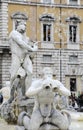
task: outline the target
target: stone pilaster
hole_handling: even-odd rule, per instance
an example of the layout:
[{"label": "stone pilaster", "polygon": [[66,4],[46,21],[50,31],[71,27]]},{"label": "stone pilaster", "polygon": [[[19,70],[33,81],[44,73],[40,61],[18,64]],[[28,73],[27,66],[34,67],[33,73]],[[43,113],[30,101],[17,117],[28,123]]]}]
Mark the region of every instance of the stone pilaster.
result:
[{"label": "stone pilaster", "polygon": [[1,2],[0,7],[0,32],[1,30],[0,35],[0,39],[2,40],[6,40],[8,36],[8,3],[6,2]]}]

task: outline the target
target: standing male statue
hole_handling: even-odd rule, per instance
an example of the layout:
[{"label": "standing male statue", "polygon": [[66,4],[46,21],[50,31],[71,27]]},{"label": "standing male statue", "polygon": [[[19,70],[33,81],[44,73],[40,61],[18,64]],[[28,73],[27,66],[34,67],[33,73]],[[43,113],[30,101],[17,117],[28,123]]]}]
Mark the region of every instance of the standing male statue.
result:
[{"label": "standing male statue", "polygon": [[37,43],[34,43],[32,47],[30,44],[30,41],[28,37],[27,38],[25,34],[26,30],[26,23],[23,21],[19,21],[18,26],[17,24],[17,29],[12,31],[9,36],[9,42],[11,50],[12,55],[11,68],[10,72],[11,76],[11,81],[10,79],[11,85],[11,97],[9,101],[10,103],[13,100],[14,96],[14,90],[16,86],[18,86],[19,81],[24,78],[25,80],[24,79],[25,83],[25,90],[26,88],[25,92],[27,90],[28,86],[30,86],[32,78],[32,74],[33,70],[32,61],[31,59],[33,55],[34,55],[38,48]]},{"label": "standing male statue", "polygon": [[[57,129],[64,130],[68,130],[70,123],[70,116],[65,110],[61,110],[61,111],[56,109],[56,106],[55,95],[57,92],[61,95],[69,96],[70,95],[70,91],[66,88],[63,85],[60,81],[53,79],[52,75],[53,75],[51,68],[47,67],[43,69],[43,77],[40,79],[33,81],[31,85],[27,91],[26,94],[26,96],[34,96],[35,100],[33,111],[30,119],[27,114],[28,113],[24,113],[22,114],[22,112],[19,116],[18,121],[19,125],[24,125],[24,128],[27,130],[40,130],[38,129],[42,127],[41,126],[49,124],[50,126],[54,126],[55,129],[57,126]],[[47,127],[43,128],[46,129],[46,128]],[[23,115],[24,114],[24,117]]]}]

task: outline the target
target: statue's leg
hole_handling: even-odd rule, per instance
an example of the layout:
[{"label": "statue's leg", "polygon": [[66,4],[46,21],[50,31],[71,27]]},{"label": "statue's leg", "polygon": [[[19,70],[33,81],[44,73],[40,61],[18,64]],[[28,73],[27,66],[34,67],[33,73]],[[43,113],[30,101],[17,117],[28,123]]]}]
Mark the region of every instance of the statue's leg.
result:
[{"label": "statue's leg", "polygon": [[26,78],[25,77],[20,80],[21,88],[21,92],[22,96],[25,96],[25,80]]},{"label": "statue's leg", "polygon": [[25,93],[31,85],[32,79],[32,74],[28,75],[27,75],[25,79]]},{"label": "statue's leg", "polygon": [[30,126],[30,118],[28,116],[24,116],[23,120],[23,124],[25,129],[27,130],[31,129],[29,128]]},{"label": "statue's leg", "polygon": [[23,126],[26,130],[29,130],[30,122],[30,118],[26,112],[24,111],[20,113],[18,117],[18,124],[19,126]]},{"label": "statue's leg", "polygon": [[52,123],[56,125],[60,130],[67,130],[69,127],[69,123],[67,119],[68,118],[64,118],[66,117],[58,111],[56,110],[54,110],[52,114]]},{"label": "statue's leg", "polygon": [[38,130],[40,126],[43,122],[43,119],[41,115],[39,110],[38,109],[34,111],[31,116],[30,125],[30,130]]},{"label": "statue's leg", "polygon": [[7,101],[10,103],[13,101],[14,97],[15,91],[19,86],[19,84],[20,78],[17,77],[13,82],[13,84],[11,86],[10,99]]},{"label": "statue's leg", "polygon": [[12,60],[10,72],[11,77],[10,84],[11,82],[11,86],[13,82],[17,76],[17,72],[20,67],[20,59],[14,54],[12,54]]},{"label": "statue's leg", "polygon": [[14,82],[17,82],[15,80],[17,77],[17,72],[20,66],[20,62],[19,58],[15,55],[13,53],[12,59],[11,70],[10,73],[11,75],[10,86],[11,84],[10,88],[11,86],[10,98],[8,102],[11,103],[14,98],[15,87]]},{"label": "statue's leg", "polygon": [[23,66],[27,74],[25,81],[25,85],[26,89],[25,87],[26,90],[24,91],[28,91],[27,90],[30,86],[32,81],[32,77],[33,69],[32,63],[28,55],[27,55],[24,61],[24,62]]}]

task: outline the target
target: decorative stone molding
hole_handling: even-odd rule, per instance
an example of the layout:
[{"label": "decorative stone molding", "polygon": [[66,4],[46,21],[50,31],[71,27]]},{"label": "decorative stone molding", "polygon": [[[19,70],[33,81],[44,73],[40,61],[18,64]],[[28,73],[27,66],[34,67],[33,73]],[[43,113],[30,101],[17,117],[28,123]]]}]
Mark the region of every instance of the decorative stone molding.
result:
[{"label": "decorative stone molding", "polygon": [[49,21],[54,22],[55,20],[55,18],[50,14],[46,14],[42,15],[39,19],[41,21]]},{"label": "decorative stone molding", "polygon": [[22,12],[16,12],[12,14],[11,17],[13,19],[19,19],[28,20],[28,18],[26,14]]},{"label": "decorative stone molding", "polygon": [[70,22],[77,23],[81,23],[81,19],[78,17],[74,15],[75,16],[73,16],[66,18],[66,22]]}]

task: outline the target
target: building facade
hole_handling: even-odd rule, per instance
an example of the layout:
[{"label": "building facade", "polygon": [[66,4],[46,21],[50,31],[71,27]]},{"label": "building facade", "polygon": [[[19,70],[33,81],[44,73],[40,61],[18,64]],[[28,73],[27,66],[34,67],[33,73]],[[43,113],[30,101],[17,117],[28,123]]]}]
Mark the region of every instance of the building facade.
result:
[{"label": "building facade", "polygon": [[41,71],[44,66],[48,66],[52,67],[54,73],[53,74],[54,78],[56,78],[61,81],[64,85],[66,87],[72,91],[73,92],[77,92],[78,95],[80,93],[79,92],[83,91],[83,12],[82,14],[83,8],[83,0],[0,0],[0,87],[4,87],[6,81],[10,80],[10,73],[9,73],[11,62],[11,53],[10,48],[8,42],[8,37],[10,32],[14,29],[16,29],[16,24],[17,20],[21,19],[25,20],[27,24],[27,28],[26,33],[30,38],[30,39],[34,41],[38,41],[38,46],[39,48],[37,53],[35,56],[33,67],[34,67],[34,73],[33,77],[37,79],[40,75]]}]

